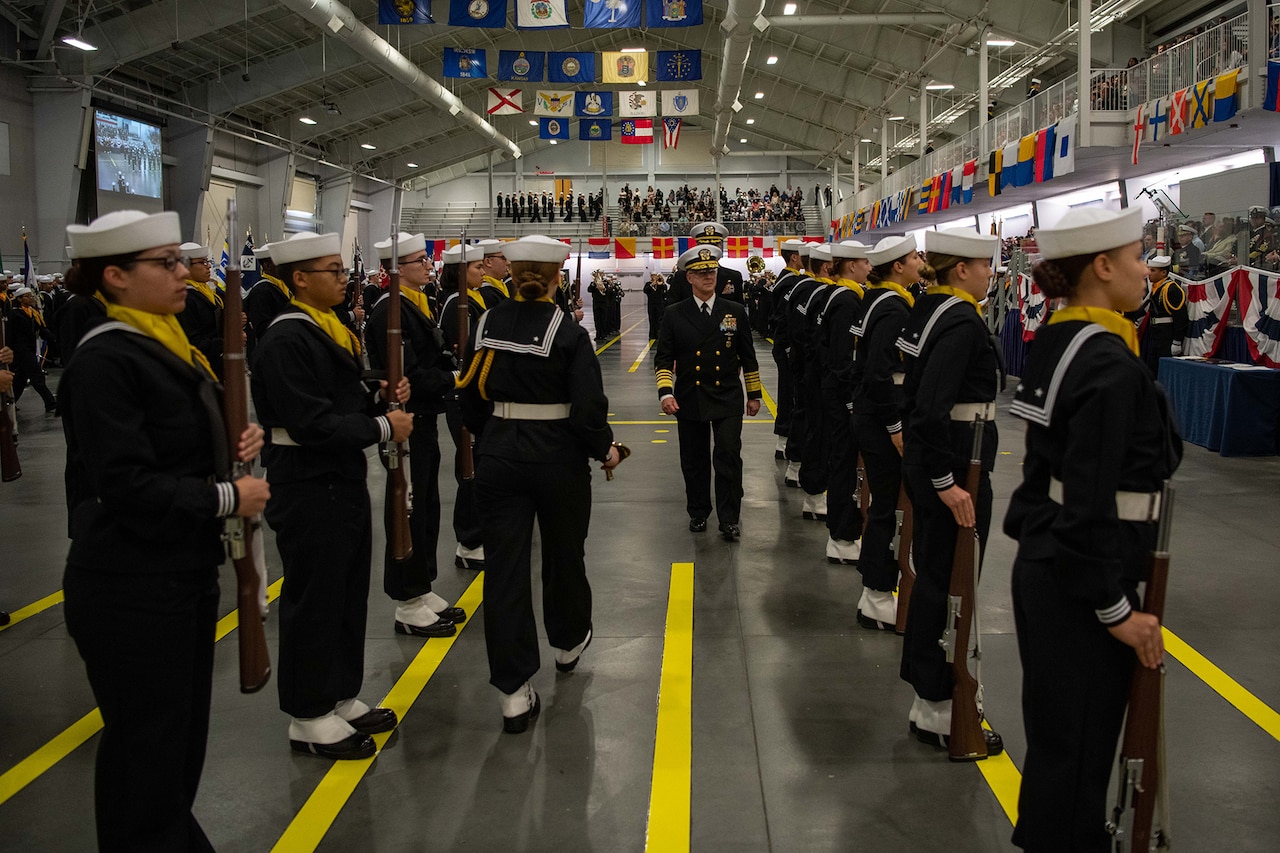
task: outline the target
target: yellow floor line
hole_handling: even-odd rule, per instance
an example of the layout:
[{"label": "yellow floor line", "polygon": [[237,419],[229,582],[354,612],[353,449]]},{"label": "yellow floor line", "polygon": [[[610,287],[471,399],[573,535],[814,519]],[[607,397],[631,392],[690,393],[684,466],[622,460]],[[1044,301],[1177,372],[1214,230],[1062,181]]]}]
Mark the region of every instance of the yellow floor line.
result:
[{"label": "yellow floor line", "polygon": [[1167,628],[1163,628],[1165,648],[1168,653],[1253,722],[1275,739],[1280,740],[1280,714],[1260,700],[1210,661]]},{"label": "yellow floor line", "polygon": [[[93,710],[64,730],[47,743],[0,776],[0,804],[4,803],[88,740],[102,728],[102,718],[98,708]],[[238,626],[238,612],[233,610],[217,622],[214,642],[220,641]],[[283,578],[268,586],[268,602],[273,601],[278,597]]]},{"label": "yellow floor line", "polygon": [[[321,781],[272,849],[284,853],[315,850],[376,758],[355,761],[336,761]],[[428,639],[379,706],[394,710],[402,723],[423,689],[464,630],[475,621],[474,616],[482,601],[484,572],[480,572],[456,604],[471,616],[452,638]],[[393,733],[389,732],[373,736],[380,750]]]},{"label": "yellow floor line", "polygon": [[650,339],[636,360],[631,366],[628,371],[630,374],[636,372],[643,362],[653,346],[657,341]]},{"label": "yellow floor line", "polygon": [[646,853],[681,853],[690,849],[690,812],[691,790],[693,589],[693,563],[673,563],[663,652],[646,843]]},{"label": "yellow floor line", "polygon": [[62,589],[51,594],[31,604],[10,613],[10,624],[0,627],[0,632],[7,630],[22,621],[43,611],[63,602],[64,596]]},{"label": "yellow floor line", "polygon": [[[994,794],[1012,825],[1016,825],[1018,812],[1017,807],[1022,775],[1005,750],[998,755],[989,757],[985,760],[976,762],[984,778]],[[984,719],[983,728],[991,730],[988,724]]]},{"label": "yellow floor line", "polygon": [[777,416],[777,410],[776,403],[766,389],[762,386],[763,401],[771,416],[775,421]]},{"label": "yellow floor line", "polygon": [[599,355],[627,334],[628,334],[644,322],[643,320],[634,324],[624,331],[617,334],[602,346],[595,350],[595,355]]}]

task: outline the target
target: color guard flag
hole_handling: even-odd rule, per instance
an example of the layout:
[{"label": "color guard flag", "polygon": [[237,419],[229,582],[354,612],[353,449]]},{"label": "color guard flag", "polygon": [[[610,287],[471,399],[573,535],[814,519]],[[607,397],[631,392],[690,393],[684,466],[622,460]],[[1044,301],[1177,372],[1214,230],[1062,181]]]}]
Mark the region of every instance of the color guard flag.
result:
[{"label": "color guard flag", "polygon": [[569,123],[568,119],[560,118],[539,118],[539,139],[546,139],[569,140]]},{"label": "color guard flag", "polygon": [[517,27],[522,29],[541,28],[565,28],[569,27],[564,0],[515,0],[517,12]]},{"label": "color guard flag", "polygon": [[579,122],[579,139],[585,141],[606,141],[612,139],[612,123],[609,118],[603,119],[584,119]]},{"label": "color guard flag", "polygon": [[1237,85],[1239,70],[1238,68],[1216,78],[1214,90],[1214,99],[1213,118],[1214,122],[1228,121],[1235,116],[1238,108],[1238,90]]},{"label": "color guard flag", "polygon": [[435,23],[430,13],[430,0],[378,0],[378,25],[385,25],[430,24]]},{"label": "color guard flag", "polygon": [[450,26],[478,27],[483,28],[505,28],[507,19],[507,0],[449,0],[449,13],[448,22]]},{"label": "color guard flag", "polygon": [[673,82],[697,80],[702,79],[701,60],[701,50],[678,50],[674,51],[657,51],[657,60],[656,79],[661,82]]},{"label": "color guard flag", "polygon": [[621,142],[625,144],[653,144],[653,124],[652,119],[628,119],[623,121],[621,127]]},{"label": "color guard flag", "polygon": [[619,259],[634,259],[636,256],[636,237],[620,237],[614,239],[614,250],[615,256]]},{"label": "color guard flag", "polygon": [[588,29],[597,28],[639,28],[641,24],[641,0],[588,0],[585,4],[583,27]]},{"label": "color guard flag", "polygon": [[488,78],[486,67],[486,52],[482,49],[445,47],[443,57],[443,76],[447,78],[478,79]]},{"label": "color guard flag", "polygon": [[499,66],[497,79],[501,81],[528,82],[542,82],[545,75],[545,53],[540,51],[521,51],[501,50],[499,54]]},{"label": "color guard flag", "polygon": [[538,90],[535,97],[535,115],[566,117],[572,116],[574,109],[575,93],[571,91],[558,91]]},{"label": "color guard flag", "polygon": [[1190,116],[1189,127],[1193,129],[1207,126],[1213,114],[1213,95],[1209,90],[1210,80],[1198,82],[1191,90]]},{"label": "color guard flag", "polygon": [[670,259],[674,257],[674,238],[669,237],[655,237],[652,241],[652,251],[654,259]]},{"label": "color guard flag", "polygon": [[647,81],[649,74],[648,52],[633,53],[629,52],[605,52],[601,54],[602,66],[602,82],[609,84],[630,84],[639,81]]},{"label": "color guard flag", "polygon": [[1280,111],[1280,60],[1269,60],[1267,68],[1267,80],[1263,105],[1264,109],[1271,111]]},{"label": "color guard flag", "polygon": [[663,116],[680,116],[696,114],[699,112],[698,89],[684,89],[682,90],[669,90],[661,92],[661,108]]},{"label": "color guard flag", "polygon": [[646,23],[648,28],[693,26],[703,24],[702,0],[646,0]]},{"label": "color guard flag", "polygon": [[619,108],[619,115],[624,118],[631,117],[651,117],[656,115],[656,102],[655,93],[645,90],[618,92]]},{"label": "color guard flag", "polygon": [[668,148],[673,149],[677,148],[682,123],[682,119],[678,118],[663,118],[664,148]]},{"label": "color guard flag", "polygon": [[613,99],[614,93],[610,91],[598,91],[596,92],[576,92],[575,97],[574,115],[578,117],[591,118],[613,115]]},{"label": "color guard flag", "polygon": [[1074,172],[1075,166],[1075,145],[1074,141],[1077,124],[1077,116],[1073,114],[1062,119],[1056,126],[1056,152],[1054,156],[1053,172],[1055,177],[1060,177]]},{"label": "color guard flag", "polygon": [[1183,89],[1173,93],[1170,97],[1167,114],[1168,124],[1168,131],[1170,135],[1180,135],[1186,128],[1188,107],[1187,106],[1187,90]]},{"label": "color guard flag", "polygon": [[500,115],[520,114],[524,112],[521,89],[506,89],[488,88],[488,99],[487,114],[491,116]]},{"label": "color guard flag", "polygon": [[748,256],[749,252],[748,237],[744,236],[731,236],[727,238],[727,252],[729,257],[734,258],[743,258]]},{"label": "color guard flag", "polygon": [[596,55],[591,52],[549,52],[547,56],[547,80],[552,83],[595,83],[595,67]]}]

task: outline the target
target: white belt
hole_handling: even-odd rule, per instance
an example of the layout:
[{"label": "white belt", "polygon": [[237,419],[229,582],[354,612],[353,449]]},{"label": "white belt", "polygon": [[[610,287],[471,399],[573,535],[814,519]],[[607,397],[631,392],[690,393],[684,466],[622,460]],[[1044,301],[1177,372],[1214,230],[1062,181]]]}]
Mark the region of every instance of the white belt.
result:
[{"label": "white belt", "polygon": [[284,428],[272,428],[270,433],[271,443],[274,446],[292,446],[297,447],[301,445],[293,439]]},{"label": "white belt", "polygon": [[[1160,517],[1162,493],[1158,491],[1147,493],[1116,491],[1115,498],[1118,518],[1123,521],[1142,522],[1151,522],[1158,521]],[[1060,505],[1063,503],[1063,482],[1055,478],[1051,478],[1048,495],[1051,500]]]},{"label": "white belt", "polygon": [[1170,324],[1174,321],[1172,317],[1157,317],[1150,320],[1152,325]]},{"label": "white belt", "polygon": [[891,375],[892,377],[893,384],[898,385],[903,385],[905,380],[905,373],[895,373]]},{"label": "white belt", "polygon": [[541,404],[506,402],[494,402],[494,416],[505,419],[547,421],[565,419],[570,416],[570,403]]},{"label": "white belt", "polygon": [[978,403],[962,403],[954,405],[950,411],[950,419],[954,421],[963,421],[970,422],[977,418],[986,421],[994,420],[996,411],[996,405],[993,401]]}]

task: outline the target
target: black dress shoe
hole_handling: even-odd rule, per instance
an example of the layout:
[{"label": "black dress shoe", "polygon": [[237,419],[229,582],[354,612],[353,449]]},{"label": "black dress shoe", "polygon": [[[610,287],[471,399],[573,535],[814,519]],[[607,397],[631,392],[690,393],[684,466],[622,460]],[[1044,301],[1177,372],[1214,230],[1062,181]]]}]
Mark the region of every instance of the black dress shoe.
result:
[{"label": "black dress shoe", "polygon": [[11,618],[8,612],[0,611],[0,626],[7,625],[11,623]]},{"label": "black dress shoe", "polygon": [[540,698],[535,691],[533,706],[527,711],[514,717],[503,717],[503,729],[504,733],[516,734],[525,732],[538,717],[540,712]]},{"label": "black dress shoe", "polygon": [[563,663],[559,661],[555,661],[555,667],[557,671],[564,673],[572,672],[576,667],[582,655],[590,645],[593,638],[593,632],[590,628],[582,649],[577,656],[571,661]]},{"label": "black dress shoe", "polygon": [[356,760],[372,757],[376,752],[376,746],[372,738],[367,734],[357,732],[335,743],[329,744],[320,744],[290,739],[290,746],[294,751],[312,754],[322,757],[338,760]]},{"label": "black dress shoe", "polygon": [[691,518],[689,522],[688,528],[690,532],[705,532],[707,525],[705,518]]},{"label": "black dress shoe", "polygon": [[723,523],[719,525],[719,530],[723,537],[727,541],[733,541],[738,539],[741,534],[741,529],[739,525],[735,523]]},{"label": "black dress shoe", "polygon": [[864,629],[894,632],[896,631],[896,624],[883,622],[863,614],[859,609],[856,614],[856,621]]},{"label": "black dress shoe", "polygon": [[395,625],[395,632],[399,634],[432,638],[441,638],[455,636],[457,629],[454,623],[441,618],[437,622],[424,626],[413,625],[396,620]]},{"label": "black dress shoe", "polygon": [[466,613],[462,608],[454,606],[455,607],[448,607],[437,613],[441,621],[446,621],[457,624],[466,621]]},{"label": "black dress shoe", "polygon": [[455,555],[455,567],[461,569],[466,569],[476,571],[483,571],[485,568],[485,563],[483,559],[465,558],[459,555]]},{"label": "black dress shoe", "polygon": [[785,460],[786,458],[785,451],[779,450],[775,450],[775,460]]},{"label": "black dress shoe", "polygon": [[[932,732],[920,728],[915,724],[911,722],[910,727],[919,741],[940,749],[947,749],[949,745],[949,735]],[[987,757],[1001,754],[1004,750],[1002,737],[997,733],[984,727],[983,734],[987,749]],[[967,759],[952,759],[962,761]]]},{"label": "black dress shoe", "polygon": [[363,715],[347,722],[359,733],[369,735],[391,731],[398,723],[398,718],[394,710],[383,708],[373,708]]}]

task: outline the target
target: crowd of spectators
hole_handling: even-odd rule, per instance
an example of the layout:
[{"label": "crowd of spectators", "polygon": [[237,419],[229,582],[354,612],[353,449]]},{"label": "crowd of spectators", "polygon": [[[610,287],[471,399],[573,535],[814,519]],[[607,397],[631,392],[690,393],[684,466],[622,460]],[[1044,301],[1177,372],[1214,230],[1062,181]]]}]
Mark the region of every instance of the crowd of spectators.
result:
[{"label": "crowd of spectators", "polygon": [[[652,186],[643,191],[626,184],[618,194],[619,216],[616,231],[618,235],[675,236],[687,234],[690,227],[700,222],[716,219],[714,187],[691,187],[687,184],[663,190]],[[732,194],[721,186],[719,220],[727,225],[731,223],[743,223],[753,226],[746,229],[730,228],[736,232],[769,233],[775,225],[802,230],[804,225],[804,191],[800,188],[787,188],[784,193],[774,184],[766,193],[753,188],[735,188]]]}]

